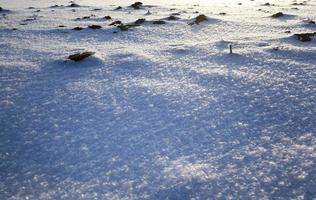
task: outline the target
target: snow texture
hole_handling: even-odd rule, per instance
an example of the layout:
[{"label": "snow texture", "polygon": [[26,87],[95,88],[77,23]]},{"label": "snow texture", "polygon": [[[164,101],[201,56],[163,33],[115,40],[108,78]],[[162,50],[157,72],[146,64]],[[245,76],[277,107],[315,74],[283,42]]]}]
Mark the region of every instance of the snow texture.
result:
[{"label": "snow texture", "polygon": [[[316,19],[316,0],[309,0],[303,5],[293,5],[291,0],[269,1],[273,5],[263,6],[267,1],[258,0],[254,1],[231,0],[221,1],[143,1],[145,6],[138,10],[128,7],[133,1],[119,1],[77,0],[78,8],[67,7],[70,1],[36,0],[1,0],[0,35],[0,199],[16,200],[21,199],[182,199],[316,199],[316,80],[316,36],[309,42],[300,42],[293,33],[316,32],[316,25],[308,22]],[[146,22],[125,32],[108,25],[115,20],[130,23],[140,18],[146,18]],[[83,51],[95,51],[95,55],[80,62],[69,61],[66,56]],[[179,20],[168,21],[163,25],[152,25],[153,20],[165,19],[173,13],[180,13]],[[198,15],[197,11],[208,16],[208,21],[193,25],[187,25]],[[276,19],[269,16],[280,11],[287,15]],[[85,28],[93,24],[103,26],[98,30]],[[81,31],[72,30],[76,26],[84,27]],[[229,43],[233,48],[233,54],[229,54]],[[113,20],[102,19],[109,14]],[[113,10],[120,5],[122,10]],[[65,6],[52,8],[56,4]]]}]

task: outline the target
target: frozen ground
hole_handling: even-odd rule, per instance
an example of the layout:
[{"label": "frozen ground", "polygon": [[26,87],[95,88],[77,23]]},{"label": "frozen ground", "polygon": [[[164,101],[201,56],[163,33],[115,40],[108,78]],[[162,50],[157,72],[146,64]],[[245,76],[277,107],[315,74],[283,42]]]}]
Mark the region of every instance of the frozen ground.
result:
[{"label": "frozen ground", "polygon": [[[195,3],[184,2],[144,1],[144,3],[158,6],[136,10],[124,7],[133,1],[76,1],[83,7],[75,8],[49,8],[56,4],[69,5],[68,1],[30,0],[0,0],[1,7],[0,30],[0,199],[182,199],[316,199],[316,117],[315,113],[316,38],[309,42],[302,42],[292,35],[296,33],[316,31],[316,25],[308,22],[316,19],[316,0],[311,0],[303,5],[292,5],[292,1],[237,1],[233,0]],[[115,20],[131,22],[139,18],[146,18],[149,22],[124,32],[108,24]],[[67,55],[84,50],[96,51],[96,55],[79,63],[65,62]],[[180,12],[179,20],[169,21],[164,25],[153,25],[150,20],[165,18],[176,12]],[[195,11],[206,14],[209,20],[198,25],[188,26],[189,22],[198,15]],[[81,31],[71,30],[77,26],[85,27],[94,23],[104,26],[99,30],[85,29]],[[280,11],[287,15],[276,20],[268,16]],[[232,43],[234,54],[229,55],[227,45]],[[122,10],[112,11],[118,5],[124,6]],[[273,6],[261,6],[267,2],[277,4]],[[109,14],[114,20],[101,19]],[[90,19],[75,20],[93,14]],[[96,7],[103,10],[93,11]],[[228,14],[219,15],[220,11]],[[146,15],[148,9],[152,14]]]}]

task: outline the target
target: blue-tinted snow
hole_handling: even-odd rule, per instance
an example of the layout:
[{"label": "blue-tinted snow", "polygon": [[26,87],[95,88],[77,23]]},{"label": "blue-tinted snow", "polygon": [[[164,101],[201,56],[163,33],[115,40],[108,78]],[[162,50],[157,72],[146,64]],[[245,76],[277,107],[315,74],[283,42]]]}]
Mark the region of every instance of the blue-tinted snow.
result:
[{"label": "blue-tinted snow", "polygon": [[[303,6],[291,6],[292,1],[270,1],[278,6],[265,7],[261,5],[266,1],[244,1],[244,5],[237,5],[239,0],[227,5],[216,4],[206,7],[191,4],[163,5],[150,8],[152,15],[145,15],[148,9],[136,11],[126,8],[121,11],[111,11],[116,7],[105,3],[94,6],[83,0],[77,2],[87,6],[79,8],[74,12],[69,8],[59,8],[52,12],[50,6],[69,2],[31,1],[20,2],[4,0],[3,5],[11,11],[0,19],[0,199],[224,199],[316,199],[316,129],[315,103],[316,38],[311,42],[303,43],[284,31],[301,32],[316,32],[316,26],[306,23],[308,18],[315,20],[316,1],[309,1]],[[185,10],[179,21],[171,21],[165,25],[155,26],[148,22],[127,32],[121,32],[107,25],[110,21],[100,21],[101,16],[110,15],[115,19],[130,22],[142,17],[152,20],[164,18],[172,13]],[[67,55],[84,50],[96,51],[96,55],[79,63],[65,62]],[[211,17],[208,22],[192,26],[187,25],[195,15],[196,9]],[[92,24],[100,24],[104,29],[75,31],[71,30],[75,26],[85,27]],[[268,17],[279,10],[294,17],[284,19],[272,19]],[[25,26],[19,25],[25,18],[37,17]],[[37,13],[26,7],[39,5],[41,12]],[[234,55],[228,55],[228,44],[233,44]],[[75,20],[91,14],[96,15],[89,20]],[[228,12],[225,16],[218,15],[219,12]],[[102,8],[102,11],[90,11],[95,8]],[[56,27],[65,24],[65,29]],[[270,12],[259,12],[260,8]]]}]

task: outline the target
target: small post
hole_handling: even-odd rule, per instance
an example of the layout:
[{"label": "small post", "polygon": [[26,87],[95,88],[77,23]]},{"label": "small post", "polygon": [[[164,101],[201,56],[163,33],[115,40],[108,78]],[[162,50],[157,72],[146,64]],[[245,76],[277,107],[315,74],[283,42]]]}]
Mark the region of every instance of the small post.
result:
[{"label": "small post", "polygon": [[233,54],[232,48],[232,44],[229,44],[230,54]]}]

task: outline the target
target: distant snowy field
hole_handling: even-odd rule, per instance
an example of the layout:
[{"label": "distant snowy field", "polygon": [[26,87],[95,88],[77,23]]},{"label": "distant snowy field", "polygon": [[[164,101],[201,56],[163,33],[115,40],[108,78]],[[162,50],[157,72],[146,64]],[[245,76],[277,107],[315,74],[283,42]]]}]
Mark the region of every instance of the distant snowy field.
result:
[{"label": "distant snowy field", "polygon": [[[142,8],[138,10],[128,7],[133,1],[80,0],[76,1],[81,7],[50,7],[56,4],[70,5],[68,1],[48,0],[0,0],[0,68],[0,199],[14,200],[19,199],[169,199],[173,200],[200,199],[316,199],[316,36],[309,42],[301,42],[292,34],[316,31],[316,0],[310,0],[302,5],[292,5],[292,0],[272,1],[262,0],[248,1],[236,0],[218,1],[142,1],[146,5],[157,5]],[[127,24],[140,18],[147,18],[143,25],[124,31],[108,24],[118,19]],[[94,51],[95,55],[81,62],[66,61],[68,55],[85,50]],[[208,21],[193,25],[187,25],[200,13],[208,15]],[[165,20],[172,13],[179,13],[177,21]],[[269,17],[276,12],[284,12],[285,16],[278,18]],[[154,25],[151,20],[164,19],[166,24]],[[101,25],[103,29],[93,30],[85,27],[92,25]],[[232,44],[234,54],[229,54],[228,44]],[[76,26],[84,27],[81,31],[72,30]],[[267,1],[275,6],[263,6]],[[113,20],[104,20],[108,14]],[[121,10],[113,11],[120,4]],[[91,16],[85,19],[77,19],[85,16]]]}]

